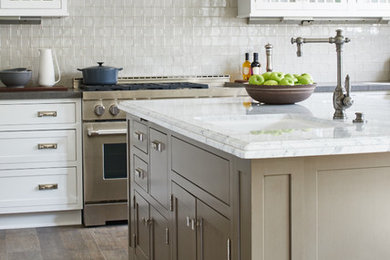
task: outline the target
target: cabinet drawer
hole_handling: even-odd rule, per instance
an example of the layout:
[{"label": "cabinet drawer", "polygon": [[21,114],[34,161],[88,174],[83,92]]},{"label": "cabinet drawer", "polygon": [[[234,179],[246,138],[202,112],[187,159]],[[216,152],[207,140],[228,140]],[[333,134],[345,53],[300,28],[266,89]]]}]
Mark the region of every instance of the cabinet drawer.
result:
[{"label": "cabinet drawer", "polygon": [[80,208],[77,189],[77,172],[75,167],[68,168],[27,169],[19,170],[0,170],[0,213],[6,213],[27,212],[59,209]]},{"label": "cabinet drawer", "polygon": [[147,154],[148,152],[148,127],[145,125],[133,120],[133,130],[131,138],[132,142],[133,145],[142,151]]},{"label": "cabinet drawer", "polygon": [[76,130],[65,130],[63,131],[32,131],[10,132],[0,132],[0,164],[11,163],[40,162],[76,161]]},{"label": "cabinet drawer", "polygon": [[172,170],[193,183],[227,204],[229,204],[230,178],[230,168],[229,160],[223,158],[200,148],[176,138],[172,136]]},{"label": "cabinet drawer", "polygon": [[0,104],[0,125],[26,125],[49,124],[72,124],[76,123],[76,103],[71,102],[69,103],[58,103],[36,104],[21,103],[19,104]]},{"label": "cabinet drawer", "polygon": [[133,169],[134,179],[135,183],[136,183],[146,191],[148,191],[147,184],[148,186],[148,167],[147,163],[142,160],[136,156],[134,156],[134,165]]}]

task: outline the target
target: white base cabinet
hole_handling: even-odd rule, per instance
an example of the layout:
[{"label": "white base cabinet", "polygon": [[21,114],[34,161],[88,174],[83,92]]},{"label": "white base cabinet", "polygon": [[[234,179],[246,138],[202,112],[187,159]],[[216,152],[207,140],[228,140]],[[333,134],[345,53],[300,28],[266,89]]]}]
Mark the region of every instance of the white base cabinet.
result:
[{"label": "white base cabinet", "polygon": [[51,17],[68,16],[67,4],[67,0],[0,0],[0,16],[34,16]]},{"label": "white base cabinet", "polygon": [[[53,99],[51,100],[14,100],[0,101],[0,113],[3,115],[0,120],[0,216],[1,228],[27,227],[44,225],[81,224],[82,194],[81,111],[81,103],[79,99]],[[39,216],[43,217],[43,222],[39,220]],[[18,219],[23,222],[18,223]],[[56,217],[59,221],[55,221]]]}]

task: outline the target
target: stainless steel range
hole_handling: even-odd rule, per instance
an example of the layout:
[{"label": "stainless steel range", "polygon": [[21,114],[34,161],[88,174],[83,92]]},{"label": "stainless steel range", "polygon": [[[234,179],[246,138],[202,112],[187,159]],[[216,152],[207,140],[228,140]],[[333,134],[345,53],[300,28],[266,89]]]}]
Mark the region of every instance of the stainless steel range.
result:
[{"label": "stainless steel range", "polygon": [[140,99],[180,98],[199,97],[236,96],[246,95],[245,89],[229,88],[224,88],[224,83],[230,81],[230,76],[218,76],[172,77],[133,77],[119,78],[118,85],[100,86],[83,85],[81,79],[74,79],[74,88],[78,88],[83,91],[82,111],[83,109],[83,149],[84,181],[84,199],[83,222],[85,226],[105,225],[109,221],[127,220],[127,171],[126,148],[126,114],[116,107],[121,100]]}]

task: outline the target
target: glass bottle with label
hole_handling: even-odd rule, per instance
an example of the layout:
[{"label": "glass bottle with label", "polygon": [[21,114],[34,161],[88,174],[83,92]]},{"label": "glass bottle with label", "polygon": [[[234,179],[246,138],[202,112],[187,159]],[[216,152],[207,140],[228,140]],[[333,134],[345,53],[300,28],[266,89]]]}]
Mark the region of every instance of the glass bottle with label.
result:
[{"label": "glass bottle with label", "polygon": [[245,53],[245,61],[242,65],[242,72],[243,80],[249,80],[249,79],[251,75],[251,62],[249,60],[249,53]]},{"label": "glass bottle with label", "polygon": [[258,60],[258,53],[254,53],[254,59],[252,63],[251,64],[252,75],[260,75],[260,68],[261,66]]}]

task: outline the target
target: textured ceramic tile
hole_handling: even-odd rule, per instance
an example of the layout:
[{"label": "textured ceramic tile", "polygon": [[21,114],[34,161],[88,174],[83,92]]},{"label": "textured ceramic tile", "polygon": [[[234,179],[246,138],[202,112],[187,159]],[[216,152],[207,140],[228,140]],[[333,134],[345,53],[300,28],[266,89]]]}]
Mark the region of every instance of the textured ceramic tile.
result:
[{"label": "textured ceramic tile", "polygon": [[319,82],[335,82],[336,53],[335,46],[327,44],[307,44],[303,46],[303,55],[300,59],[296,55],[296,46],[291,45],[290,38],[299,36],[308,37],[326,37],[335,36],[335,29],[342,28],[351,40],[344,48],[344,68],[351,76],[352,81],[383,81],[390,80],[390,46],[388,42],[390,31],[390,25],[325,25],[309,26],[287,25],[248,25],[245,19],[236,19],[237,7],[237,0],[157,0],[153,1],[135,0],[87,0],[83,1],[69,0],[69,17],[43,19],[42,25],[0,25],[0,69],[19,67],[27,67],[33,70],[33,80],[37,82],[38,58],[38,48],[52,48],[57,50],[60,66],[63,76],[62,84],[70,85],[72,77],[81,76],[75,68],[93,66],[97,60],[101,60],[112,66],[123,67],[122,76],[184,75],[203,74],[231,74],[234,79],[240,78],[240,68],[245,52],[258,52],[263,71],[265,67],[265,44],[270,43],[274,46],[273,70],[299,73],[308,72]]}]

